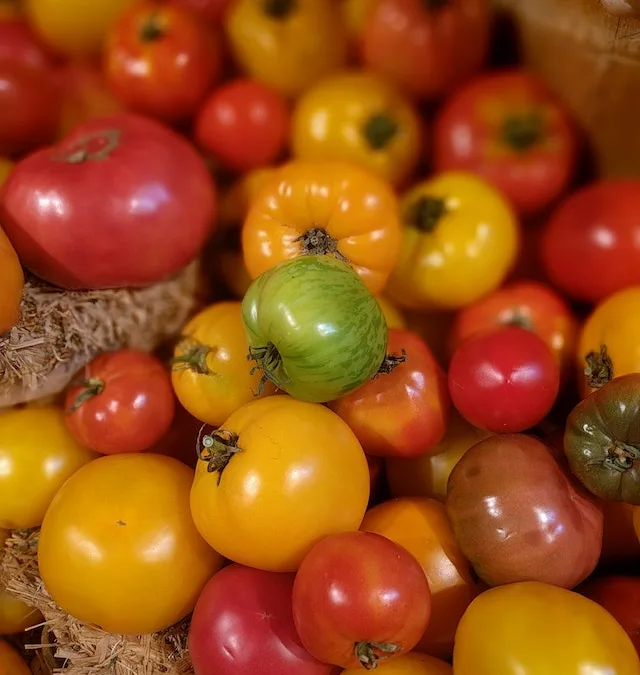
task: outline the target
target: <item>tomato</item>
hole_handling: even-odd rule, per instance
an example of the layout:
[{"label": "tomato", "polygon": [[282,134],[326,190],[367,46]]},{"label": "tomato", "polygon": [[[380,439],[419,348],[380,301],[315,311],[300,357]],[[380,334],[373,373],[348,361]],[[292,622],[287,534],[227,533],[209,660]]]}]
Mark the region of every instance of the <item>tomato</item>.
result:
[{"label": "tomato", "polygon": [[401,311],[388,299],[382,296],[377,296],[377,300],[384,315],[387,325],[389,329],[404,329],[408,326],[406,320]]},{"label": "tomato", "polygon": [[446,368],[450,359],[450,353],[449,342],[457,312],[449,310],[445,311],[440,310],[426,311],[409,310],[405,312],[407,327],[420,335],[429,346],[440,364]]},{"label": "tomato", "polygon": [[215,189],[205,163],[190,144],[170,129],[150,119],[130,114],[94,119],[80,126],[58,145],[35,152],[16,166],[3,188],[4,198],[0,207],[0,219],[23,264],[40,278],[65,289],[86,289],[145,286],[176,273],[196,257],[212,230],[216,203]]},{"label": "tomato", "polygon": [[231,0],[170,0],[171,3],[178,6],[187,6],[192,8],[198,12],[203,17],[211,21],[216,22],[221,21],[226,11],[231,4]]},{"label": "tomato", "polygon": [[19,599],[5,590],[0,586],[0,635],[18,635],[39,624],[45,620],[39,610],[29,606]]},{"label": "tomato", "polygon": [[0,0],[0,21],[17,20],[21,19],[23,14],[23,8],[21,7],[20,0]]},{"label": "tomato", "polygon": [[221,48],[217,36],[209,24],[202,21],[198,14],[190,8],[168,5],[160,5],[152,0],[145,0],[134,5],[122,15],[110,31],[104,49],[104,69],[108,83],[120,100],[136,111],[158,117],[169,122],[185,121],[192,117],[221,73]]},{"label": "tomato", "polygon": [[294,156],[306,160],[343,160],[358,164],[395,185],[403,183],[414,170],[421,155],[421,126],[417,113],[412,106],[393,86],[374,74],[361,71],[349,71],[326,77],[308,90],[297,102],[292,122],[292,149]]},{"label": "tomato", "polygon": [[637,0],[601,0],[602,6],[608,11],[616,16],[627,18],[628,17],[636,17],[640,16],[640,2]]},{"label": "tomato", "polygon": [[82,468],[59,490],[46,515],[40,533],[38,552],[40,574],[54,601],[65,611],[81,621],[96,624],[107,632],[137,635],[160,631],[174,624],[191,612],[205,583],[222,565],[222,558],[207,546],[196,530],[189,512],[189,491],[194,472],[176,459],[154,454],[118,454],[98,459]]},{"label": "tomato", "polygon": [[341,3],[340,7],[342,12],[343,22],[346,27],[349,39],[353,43],[352,46],[356,52],[367,20],[376,5],[377,0],[340,0]]},{"label": "tomato", "polygon": [[234,58],[246,74],[288,97],[295,97],[323,76],[342,67],[347,59],[347,39],[339,8],[333,0],[306,0],[303,4],[292,0],[238,0],[230,6],[225,19],[225,27]]},{"label": "tomato", "polygon": [[530,436],[513,434],[491,436],[472,447],[455,466],[449,478],[446,505],[458,543],[481,579],[492,586],[528,580],[540,581],[570,588],[581,582],[594,570],[601,552],[603,524],[602,511],[595,501],[581,492],[559,465],[552,452],[542,441]]},{"label": "tomato", "polygon": [[418,98],[439,98],[481,69],[488,51],[491,19],[491,6],[487,0],[396,0],[379,0],[365,22],[362,38],[362,52],[364,65],[390,79]]},{"label": "tomato", "polygon": [[384,462],[382,458],[368,455],[366,455],[370,476],[370,503],[377,499],[378,495],[383,483]]},{"label": "tomato", "polygon": [[[24,285],[24,276],[20,261],[14,249],[0,226],[0,335],[11,329],[18,321],[20,317],[20,306]],[[2,181],[0,177],[0,185]]]},{"label": "tomato", "polygon": [[477,593],[477,587],[472,568],[457,544],[443,504],[432,499],[416,498],[401,498],[381,503],[368,511],[361,526],[361,530],[376,533],[388,538],[408,550],[420,564],[428,580],[432,599],[430,624],[415,649],[442,658],[450,658],[453,652],[454,637],[457,626],[466,609]]},{"label": "tomato", "polygon": [[251,373],[252,369],[246,358],[248,350],[241,310],[241,303],[228,301],[213,304],[192,318],[183,330],[182,337],[174,351],[172,378],[174,390],[181,404],[196,418],[213,426],[219,426],[233,413],[243,405],[252,401],[258,395],[272,394],[275,388],[269,383],[258,393],[261,377],[259,373]]},{"label": "tomato", "polygon": [[264,187],[277,172],[278,168],[270,166],[255,169],[243,174],[236,178],[226,190],[221,193],[219,215],[221,227],[237,229],[241,226],[247,215],[253,202]]},{"label": "tomato", "polygon": [[614,565],[618,566],[627,562],[637,563],[640,559],[640,542],[636,534],[633,521],[635,506],[622,502],[601,501],[604,518],[603,539],[603,547],[601,559],[601,563],[605,565]]},{"label": "tomato", "polygon": [[0,60],[4,61],[9,60],[19,62],[32,68],[49,72],[53,65],[53,61],[50,55],[43,47],[27,23],[22,19],[3,20],[0,14]]},{"label": "tomato", "polygon": [[550,348],[558,363],[562,375],[565,379],[573,365],[578,326],[572,311],[563,298],[547,285],[533,281],[520,281],[509,284],[478,300],[460,311],[456,318],[451,337],[451,348],[453,352],[468,338],[499,326],[509,325],[522,327],[535,332]]},{"label": "tomato", "polygon": [[345,395],[361,386],[377,373],[386,355],[388,329],[380,306],[361,280],[346,263],[332,257],[312,255],[294,258],[270,269],[253,282],[242,302],[242,314],[249,345],[249,357],[264,379],[298,399],[313,402],[327,402]]},{"label": "tomato", "polygon": [[332,533],[355,530],[360,526],[369,499],[370,479],[366,458],[354,434],[340,418],[324,406],[301,402],[284,395],[269,397],[247,404],[230,416],[220,429],[204,437],[191,495],[191,509],[197,528],[213,548],[232,561],[269,571],[295,572],[307,552],[317,540]]},{"label": "tomato", "polygon": [[305,648],[319,660],[346,668],[362,667],[368,670],[376,667],[378,663],[410,651],[417,643],[429,623],[431,608],[431,595],[426,577],[418,561],[406,549],[381,535],[363,531],[337,534],[326,538],[316,544],[305,557],[297,573],[293,589],[293,616],[298,633]]},{"label": "tomato", "polygon": [[445,375],[426,344],[417,334],[404,330],[390,329],[388,336],[388,353],[376,377],[349,394],[330,403],[329,407],[346,421],[359,439],[368,454],[389,457],[415,457],[429,452],[442,440],[448,423],[450,404]]},{"label": "tomato", "polygon": [[525,215],[536,214],[551,205],[567,188],[572,180],[577,161],[578,145],[577,137],[567,113],[541,81],[525,70],[512,69],[480,75],[456,92],[438,113],[434,131],[434,165],[437,171],[462,170],[474,172],[488,180],[508,198],[518,213]]},{"label": "tomato", "polygon": [[295,628],[292,612],[292,598],[294,575],[267,572],[232,564],[215,575],[205,587],[194,610],[189,633],[189,651],[196,675],[329,675],[336,669],[311,657],[302,645]]},{"label": "tomato", "polygon": [[544,228],[541,240],[541,254],[544,267],[549,279],[565,294],[574,299],[592,303],[598,302],[615,292],[640,283],[640,180],[600,180],[579,189],[566,198],[549,218]]},{"label": "tomato", "polygon": [[6,641],[0,639],[0,675],[31,675],[31,671],[20,655]]},{"label": "tomato", "polygon": [[[452,667],[447,663],[433,657],[415,652],[412,652],[386,662],[382,662],[377,667],[375,672],[379,675],[453,675]],[[342,671],[342,675],[355,675],[362,672],[362,668],[357,668],[352,670],[346,670]]]},{"label": "tomato", "polygon": [[63,412],[51,405],[38,408],[11,409],[0,415],[0,466],[4,467],[0,475],[0,527],[7,529],[22,529],[40,526],[51,501],[63,483],[80,468],[95,457],[94,453],[78,445],[66,429]]},{"label": "tomato", "polygon": [[519,244],[519,228],[511,208],[502,196],[490,185],[474,175],[460,172],[448,172],[417,184],[403,196],[400,207],[404,228],[401,251],[386,291],[387,295],[400,306],[416,310],[441,309],[456,309],[467,305],[497,288],[508,274],[517,256]]},{"label": "tomato", "polygon": [[396,214],[397,202],[394,193],[388,184],[364,169],[348,163],[333,161],[298,161],[287,162],[269,181],[255,198],[244,223],[242,241],[245,263],[251,276],[255,278],[281,261],[302,255],[326,254],[351,263],[373,294],[377,294],[382,290],[397,259],[401,240],[401,228]]}]

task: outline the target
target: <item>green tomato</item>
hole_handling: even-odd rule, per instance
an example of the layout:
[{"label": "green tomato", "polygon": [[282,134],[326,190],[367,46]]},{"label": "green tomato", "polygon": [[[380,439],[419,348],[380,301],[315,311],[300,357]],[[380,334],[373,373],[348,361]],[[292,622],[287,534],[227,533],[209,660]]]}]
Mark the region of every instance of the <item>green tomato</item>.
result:
[{"label": "green tomato", "polygon": [[302,256],[281,263],[264,273],[254,281],[244,297],[242,311],[249,347],[249,357],[263,373],[264,379],[270,380],[278,387],[299,400],[318,403],[334,400],[359,387],[376,374],[386,356],[387,338],[387,325],[379,304],[349,265],[330,256]]}]

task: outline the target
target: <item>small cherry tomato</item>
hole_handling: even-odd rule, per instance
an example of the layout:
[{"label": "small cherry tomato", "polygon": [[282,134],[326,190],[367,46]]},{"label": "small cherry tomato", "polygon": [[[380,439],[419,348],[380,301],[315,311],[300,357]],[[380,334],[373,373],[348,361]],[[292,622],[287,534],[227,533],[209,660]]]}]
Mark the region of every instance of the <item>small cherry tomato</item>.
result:
[{"label": "small cherry tomato", "polygon": [[24,660],[22,658],[9,643],[1,639],[0,640],[0,675],[31,675],[31,671]]},{"label": "small cherry tomato", "polygon": [[[377,675],[453,675],[452,667],[447,663],[431,656],[416,652],[412,652],[386,662],[383,662],[378,665],[375,671]],[[342,670],[341,675],[357,675],[363,673],[361,668]]]}]

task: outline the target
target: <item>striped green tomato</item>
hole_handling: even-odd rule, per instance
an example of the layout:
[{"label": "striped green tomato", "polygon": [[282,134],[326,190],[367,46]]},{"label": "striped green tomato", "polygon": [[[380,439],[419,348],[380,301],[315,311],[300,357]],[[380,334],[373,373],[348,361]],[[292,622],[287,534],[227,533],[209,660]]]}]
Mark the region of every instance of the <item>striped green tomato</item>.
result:
[{"label": "striped green tomato", "polygon": [[299,400],[318,403],[334,400],[356,389],[376,374],[386,356],[387,324],[378,302],[348,264],[330,256],[301,256],[281,263],[265,272],[252,283],[243,300],[242,311],[249,347],[249,357],[268,379],[278,387]]}]

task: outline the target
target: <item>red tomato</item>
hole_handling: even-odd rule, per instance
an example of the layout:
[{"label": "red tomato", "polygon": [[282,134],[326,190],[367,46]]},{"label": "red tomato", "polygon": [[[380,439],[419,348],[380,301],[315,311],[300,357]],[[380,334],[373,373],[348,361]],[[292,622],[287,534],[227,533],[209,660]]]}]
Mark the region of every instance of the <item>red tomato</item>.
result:
[{"label": "red tomato", "polygon": [[541,82],[529,73],[517,69],[481,75],[458,91],[447,101],[439,113],[435,123],[434,167],[439,172],[455,170],[471,171],[488,180],[506,196],[521,215],[530,215],[545,209],[566,190],[573,176],[577,157],[577,136],[565,111]]},{"label": "red tomato", "polygon": [[306,649],[319,660],[346,668],[363,667],[367,669],[375,668],[378,662],[406,653],[415,647],[427,627],[431,612],[431,594],[425,574],[415,557],[401,546],[378,534],[359,531],[328,536],[313,547],[304,559],[296,575],[293,593],[293,614],[297,631]]},{"label": "red tomato", "polygon": [[222,60],[221,47],[218,37],[208,22],[203,22],[195,11],[185,6],[161,5],[149,0],[136,4],[119,19],[109,33],[104,51],[104,66],[107,79],[112,89],[121,100],[134,110],[156,116],[170,123],[190,119],[221,74]]},{"label": "red tomato", "polygon": [[227,9],[231,5],[231,0],[169,0],[170,4],[188,6],[195,10],[202,16],[212,21],[217,22],[221,21]]},{"label": "red tomato", "polygon": [[377,377],[350,394],[329,403],[329,407],[347,422],[368,454],[385,457],[415,457],[427,453],[442,440],[448,423],[450,402],[445,375],[425,342],[416,334],[406,330],[390,329],[388,335],[388,354]]},{"label": "red tomato", "polygon": [[0,20],[0,61],[15,61],[39,70],[47,70],[52,67],[54,61],[40,43],[28,24],[19,18],[10,20]]},{"label": "red tomato", "polygon": [[208,98],[196,116],[195,133],[198,143],[226,167],[243,173],[272,163],[280,157],[288,140],[290,121],[289,110],[285,99],[278,93],[255,80],[241,78],[223,85]]},{"label": "red tomato", "polygon": [[146,352],[130,349],[123,349],[105,353],[95,358],[81,371],[67,392],[65,402],[67,427],[78,443],[103,454],[113,454],[127,452],[139,452],[149,449],[170,430],[175,410],[175,399],[169,373],[160,360]]},{"label": "red tomato", "polygon": [[591,303],[596,303],[617,291],[640,283],[640,180],[601,180],[582,188],[571,195],[560,205],[547,222],[542,235],[541,247],[542,261],[549,279],[566,294],[575,299]]},{"label": "red tomato", "polygon": [[550,349],[538,335],[518,327],[507,326],[495,329],[472,337],[462,343],[453,356],[449,371],[449,388],[454,405],[463,417],[473,425],[497,433],[511,433],[523,431],[537,425],[551,410],[559,390],[559,367]]},{"label": "red tomato", "polygon": [[176,273],[197,256],[212,230],[216,205],[216,191],[205,163],[192,146],[172,130],[153,120],[131,114],[121,114],[93,120],[77,127],[67,138],[54,147],[38,151],[16,165],[3,187],[3,199],[0,205],[0,221],[23,264],[40,278],[67,289],[85,289],[146,286]]},{"label": "red tomato", "polygon": [[233,563],[212,577],[203,590],[193,613],[189,632],[188,645],[195,675],[305,675],[332,675],[335,669],[331,666],[317,661],[304,649],[296,632],[292,615],[292,593],[295,575],[261,571]]}]

